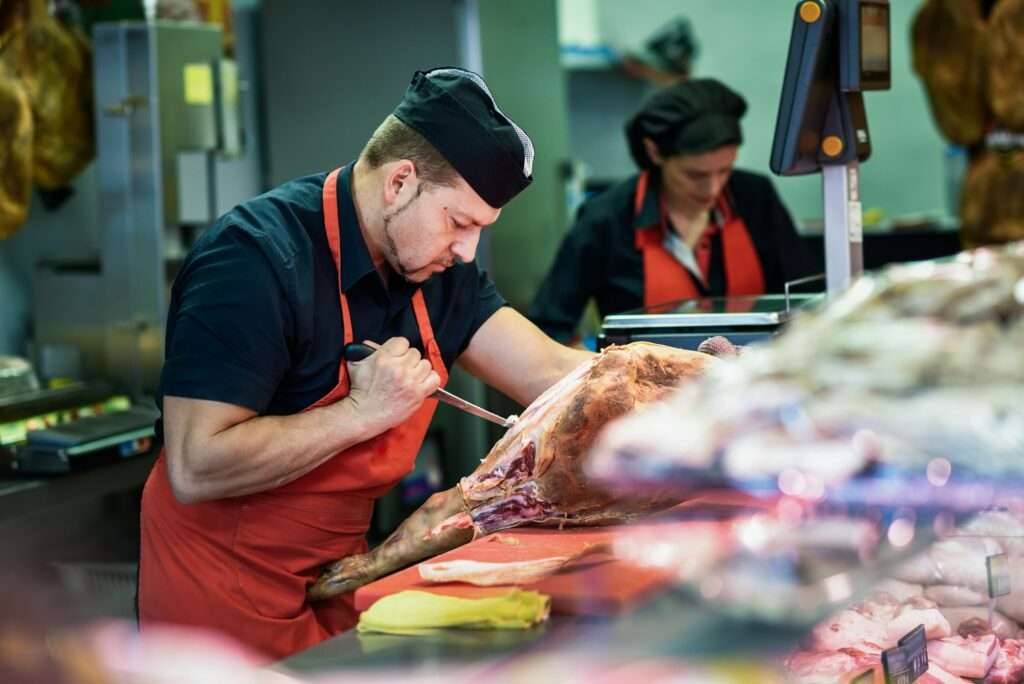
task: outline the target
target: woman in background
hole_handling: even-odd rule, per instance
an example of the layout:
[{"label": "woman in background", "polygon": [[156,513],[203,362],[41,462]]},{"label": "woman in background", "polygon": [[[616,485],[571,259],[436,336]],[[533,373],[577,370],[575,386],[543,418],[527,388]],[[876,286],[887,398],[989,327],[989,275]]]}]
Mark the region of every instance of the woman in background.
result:
[{"label": "woman in background", "polygon": [[734,169],[742,136],[740,121],[747,107],[742,97],[715,79],[698,79],[679,83],[655,93],[625,127],[631,154],[640,172],[583,204],[530,308],[530,318],[553,338],[570,341],[586,305],[593,298],[600,316],[692,298],[711,296],[757,295],[782,291],[786,282],[822,271],[821,265],[803,245],[788,213],[767,176]]}]

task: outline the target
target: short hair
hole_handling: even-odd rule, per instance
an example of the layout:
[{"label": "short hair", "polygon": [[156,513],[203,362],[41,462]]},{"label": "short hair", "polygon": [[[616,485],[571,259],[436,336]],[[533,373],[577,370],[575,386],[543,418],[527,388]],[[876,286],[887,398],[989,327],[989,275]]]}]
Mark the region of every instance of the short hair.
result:
[{"label": "short hair", "polygon": [[459,175],[454,167],[427,139],[393,115],[389,115],[375,131],[363,149],[361,156],[375,169],[388,162],[407,159],[413,162],[418,176],[422,181],[432,185],[452,187],[456,184]]}]

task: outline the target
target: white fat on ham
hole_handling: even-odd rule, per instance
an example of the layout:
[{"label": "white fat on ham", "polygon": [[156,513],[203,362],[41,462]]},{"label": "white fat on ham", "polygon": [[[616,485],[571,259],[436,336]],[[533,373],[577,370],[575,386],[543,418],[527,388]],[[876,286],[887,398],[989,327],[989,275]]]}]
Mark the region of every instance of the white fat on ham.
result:
[{"label": "white fat on ham", "polygon": [[934,602],[916,596],[900,606],[899,610],[886,626],[887,642],[893,644],[920,625],[924,625],[927,639],[937,639],[951,636],[952,632],[949,622],[938,609]]},{"label": "white fat on ham", "polygon": [[967,638],[955,636],[929,641],[927,645],[929,661],[937,664],[950,673],[969,678],[981,678],[985,676],[996,660],[999,650],[998,639],[992,634]]},{"label": "white fat on ham", "polygon": [[467,560],[460,560],[426,563],[421,563],[418,567],[421,578],[427,581],[436,583],[459,582],[482,586],[531,584],[556,571],[570,560],[571,556],[559,556],[533,560],[510,562],[486,562]]}]

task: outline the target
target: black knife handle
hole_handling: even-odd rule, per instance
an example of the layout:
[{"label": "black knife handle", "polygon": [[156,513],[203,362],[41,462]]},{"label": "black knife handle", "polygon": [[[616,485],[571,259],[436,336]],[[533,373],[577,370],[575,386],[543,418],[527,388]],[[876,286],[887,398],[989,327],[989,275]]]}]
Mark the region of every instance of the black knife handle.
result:
[{"label": "black knife handle", "polygon": [[362,343],[353,342],[346,345],[343,350],[343,355],[346,361],[353,363],[363,361],[376,351],[367,345]]}]

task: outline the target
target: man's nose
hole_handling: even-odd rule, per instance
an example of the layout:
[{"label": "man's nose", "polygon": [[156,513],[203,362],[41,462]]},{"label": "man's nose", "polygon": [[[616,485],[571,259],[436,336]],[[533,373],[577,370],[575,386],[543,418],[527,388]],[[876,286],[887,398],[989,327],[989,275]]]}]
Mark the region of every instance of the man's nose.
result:
[{"label": "man's nose", "polygon": [[451,250],[458,260],[464,263],[472,262],[475,258],[475,252],[479,241],[480,233],[479,229],[472,231],[467,231],[467,234],[453,243]]}]

